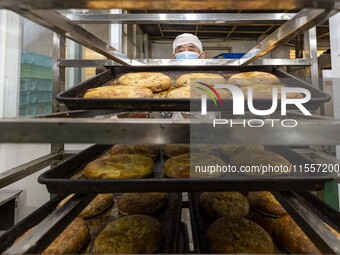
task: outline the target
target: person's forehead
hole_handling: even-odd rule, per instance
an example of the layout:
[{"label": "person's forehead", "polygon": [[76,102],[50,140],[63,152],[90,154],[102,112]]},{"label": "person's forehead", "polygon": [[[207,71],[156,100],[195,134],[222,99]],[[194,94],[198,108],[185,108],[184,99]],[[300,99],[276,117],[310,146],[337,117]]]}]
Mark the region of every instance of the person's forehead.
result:
[{"label": "person's forehead", "polygon": [[192,43],[187,43],[189,44],[183,44],[176,47],[176,49],[181,48],[193,47],[197,49],[198,49],[198,47]]}]

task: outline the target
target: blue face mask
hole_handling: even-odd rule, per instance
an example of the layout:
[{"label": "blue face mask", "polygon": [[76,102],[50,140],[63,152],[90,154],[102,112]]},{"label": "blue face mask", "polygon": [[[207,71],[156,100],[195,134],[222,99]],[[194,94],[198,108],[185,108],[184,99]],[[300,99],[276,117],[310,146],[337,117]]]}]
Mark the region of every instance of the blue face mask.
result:
[{"label": "blue face mask", "polygon": [[175,58],[178,59],[198,59],[200,55],[199,53],[187,51],[183,51],[185,52],[182,52],[175,54]]}]

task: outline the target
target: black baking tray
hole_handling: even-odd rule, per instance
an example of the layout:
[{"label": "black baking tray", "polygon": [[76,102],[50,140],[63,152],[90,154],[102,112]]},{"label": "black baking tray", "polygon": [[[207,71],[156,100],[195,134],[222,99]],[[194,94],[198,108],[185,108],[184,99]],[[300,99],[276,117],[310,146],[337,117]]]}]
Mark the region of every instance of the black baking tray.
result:
[{"label": "black baking tray", "polygon": [[[124,98],[120,99],[91,99],[83,98],[83,96],[88,89],[105,85],[108,82],[128,72],[140,72],[144,71],[155,72],[162,72],[168,75],[174,81],[181,75],[190,72],[204,72],[217,73],[227,78],[236,73],[248,71],[262,71],[269,72],[279,77],[284,85],[294,87],[299,87],[308,89],[311,93],[312,99],[303,105],[310,110],[315,110],[322,104],[332,99],[327,93],[313,87],[308,83],[293,76],[275,67],[194,67],[180,67],[180,72],[178,67],[148,67],[140,68],[122,67],[116,67],[112,67],[108,70],[93,77],[55,96],[57,100],[64,103],[69,110],[85,110],[104,109],[130,111],[188,111],[196,109],[200,109],[200,99],[186,99],[150,98],[128,99]],[[272,105],[272,99],[254,99],[254,105],[258,110],[265,109],[269,109]],[[223,106],[218,107],[220,111],[230,111],[232,108],[232,99],[223,99]],[[212,100],[208,100],[208,110],[216,111]],[[287,105],[287,110],[296,110],[297,108],[292,105]],[[278,102],[278,110],[280,107],[280,102]],[[245,106],[247,110],[247,104]]]},{"label": "black baking tray", "polygon": [[[164,161],[162,151],[155,164],[154,173],[147,178],[141,179],[88,179],[84,178],[78,179],[69,179],[74,175],[79,174],[87,163],[95,159],[106,152],[113,145],[94,145],[77,154],[64,162],[40,175],[38,179],[39,182],[46,185],[49,192],[55,194],[76,193],[80,194],[89,193],[135,192],[146,192],[161,191],[165,192],[198,191],[228,191],[239,190],[243,191],[278,190],[294,190],[298,191],[309,190],[321,190],[326,182],[334,180],[333,176],[317,174],[310,176],[291,175],[275,177],[234,176],[231,178],[227,176],[212,179],[204,178],[172,179],[163,177],[162,169],[162,165]],[[286,158],[293,164],[313,163],[314,162],[286,147],[270,147],[268,148],[282,155]]]},{"label": "black baking tray", "polygon": [[[197,192],[189,193],[189,205],[194,246],[195,253],[209,253],[209,250],[206,239],[206,234],[209,227],[216,219],[206,214],[202,209],[199,203],[199,197],[201,193]],[[340,227],[340,216],[339,212],[329,206],[319,199],[314,195],[308,192],[304,192],[304,199],[301,200],[301,205],[307,208],[317,215],[320,219],[338,231]],[[285,254],[287,253],[283,247],[279,244],[275,242],[275,254]]]},{"label": "black baking tray", "polygon": [[[162,243],[157,253],[173,254],[178,252],[178,250],[184,248],[177,246],[180,244],[186,246],[180,242],[181,235],[185,235],[185,233],[181,234],[182,229],[181,222],[181,193],[168,193],[168,198],[167,202],[159,211],[151,216],[155,218],[159,221],[162,227],[163,235]],[[0,236],[0,253],[1,253],[10,247],[17,238],[36,225],[56,209],[57,206],[64,196],[59,196],[52,199],[7,231]],[[121,194],[114,194],[114,202],[112,206],[104,212],[86,220],[90,229],[91,239],[79,252],[81,254],[93,254],[93,245],[94,241],[97,236],[107,224],[109,222],[120,217],[117,207],[117,200]]]}]

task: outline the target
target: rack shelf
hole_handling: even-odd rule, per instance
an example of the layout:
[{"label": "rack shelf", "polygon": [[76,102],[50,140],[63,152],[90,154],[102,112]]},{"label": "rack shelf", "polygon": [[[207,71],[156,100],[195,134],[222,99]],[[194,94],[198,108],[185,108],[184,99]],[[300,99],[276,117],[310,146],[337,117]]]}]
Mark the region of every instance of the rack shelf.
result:
[{"label": "rack shelf", "polygon": [[[225,125],[217,125],[213,127],[212,121],[192,120],[148,119],[134,119],[86,118],[71,119],[65,118],[23,119],[17,118],[15,119],[5,119],[0,122],[0,142],[5,143],[42,143],[46,142],[57,143],[98,143],[104,144],[127,143],[152,144],[185,143],[202,143],[202,142],[219,144],[223,143],[240,144],[288,145],[331,145],[340,144],[340,120],[328,120],[322,119],[298,120],[298,124],[295,128],[284,127],[280,125],[280,121],[276,121],[273,128],[273,121],[269,120],[264,121],[264,126],[255,128],[245,124],[245,126],[237,124],[232,127]],[[200,138],[190,137],[190,128],[200,128]],[[324,132],[328,136],[321,136],[320,131]],[[202,137],[207,137],[203,142]]]},{"label": "rack shelf", "polygon": [[[155,0],[124,0],[118,1],[102,0],[98,1],[90,0],[57,0],[1,0],[0,7],[11,10],[57,33],[59,41],[54,43],[55,63],[53,71],[53,92],[54,96],[64,89],[65,71],[66,67],[110,66],[119,65],[140,67],[149,66],[212,66],[241,66],[245,65],[260,66],[310,66],[312,70],[312,85],[318,86],[316,55],[316,31],[314,26],[323,22],[340,10],[340,0],[325,0],[321,1],[303,0],[289,0],[280,2],[264,0],[258,0],[255,5],[253,0],[196,0],[192,1],[172,0],[163,1]],[[123,143],[156,144],[181,143],[202,143],[202,138],[208,138],[204,142],[218,144],[218,143],[280,145],[333,145],[340,144],[340,120],[320,118],[298,119],[298,125],[293,129],[281,126],[272,127],[272,122],[267,120],[262,128],[236,126],[232,128],[224,125],[213,127],[211,123],[193,120],[141,119],[119,119],[107,117],[86,112],[67,112],[69,113],[35,118],[13,118],[0,120],[0,143],[53,143],[52,153],[36,160],[10,170],[0,177],[1,188],[49,165],[55,164],[69,156],[58,143],[97,143],[108,144]],[[100,24],[152,23],[159,24],[165,23],[176,24],[229,24],[262,23],[265,19],[273,22],[286,21],[281,27],[251,50],[241,60],[190,60],[148,59],[142,60],[130,59],[102,40],[82,28],[79,24],[95,23]],[[94,195],[87,195],[83,197],[79,196],[51,214],[27,237],[18,242],[9,252],[17,254],[41,252],[50,242],[92,199]],[[56,9],[70,9],[73,8],[106,9],[118,8],[127,10],[140,9],[163,10],[261,10],[265,9],[276,10],[288,9],[301,11],[296,14],[231,14],[227,15],[210,13],[190,14],[101,15],[83,15],[63,14]],[[301,200],[305,197],[287,192],[282,194],[276,193],[277,198],[289,209],[295,219],[300,220],[304,218],[302,225],[316,241],[321,241],[322,252],[335,253],[339,252],[339,241],[333,240],[326,228],[319,228],[321,221],[308,213],[307,208],[302,208],[303,214],[299,213],[300,207],[296,202],[298,196]],[[261,59],[260,57],[286,42],[299,33],[305,33],[306,51],[306,59]],[[109,58],[108,60],[65,60],[65,36]],[[190,139],[190,129],[200,124],[201,132],[199,138]],[[330,158],[320,156],[321,160],[328,162],[337,162]],[[58,103],[53,101],[53,110],[58,111]],[[317,227],[316,231],[311,230],[311,227]],[[7,235],[4,239],[15,237]],[[22,245],[28,241],[29,246]]]},{"label": "rack shelf", "polygon": [[[76,0],[71,2],[67,0],[61,0],[57,1],[51,0],[15,0],[15,6],[28,9],[91,9],[121,9],[134,10],[138,9],[167,10],[225,10],[261,10],[265,9],[272,10],[293,9],[312,8],[329,8],[340,9],[339,0],[324,0],[320,1],[306,0],[289,0],[282,2],[263,0],[257,0],[255,5],[253,0],[241,0],[237,1],[233,0],[196,0],[192,1],[170,0],[165,1],[163,0],[113,0],[115,1],[109,0]],[[6,8],[11,9],[13,6],[13,1],[9,0],[3,0],[0,4],[0,8]]]}]

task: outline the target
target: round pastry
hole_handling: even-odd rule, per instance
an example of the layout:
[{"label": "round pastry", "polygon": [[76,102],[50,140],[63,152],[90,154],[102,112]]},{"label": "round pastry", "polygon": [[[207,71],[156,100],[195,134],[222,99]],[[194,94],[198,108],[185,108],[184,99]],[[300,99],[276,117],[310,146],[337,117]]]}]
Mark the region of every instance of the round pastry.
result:
[{"label": "round pastry", "polygon": [[124,86],[103,86],[101,87],[93,88],[86,91],[84,95],[84,98],[152,98],[153,94],[151,90],[147,88],[136,88]]},{"label": "round pastry", "polygon": [[275,84],[280,84],[280,81],[278,77],[270,73],[265,72],[253,71],[251,72],[244,72],[233,75],[228,79],[228,83],[234,85],[236,85],[240,87],[247,86],[251,86],[255,84],[272,84],[277,85]]},{"label": "round pastry", "polygon": [[213,166],[221,166],[221,167],[225,166],[225,162],[216,156],[199,153],[193,153],[191,154],[184,154],[173,157],[167,160],[164,164],[164,174],[169,177],[174,178],[215,178],[220,176],[224,173],[219,171],[211,172],[207,171],[207,168]]},{"label": "round pastry", "polygon": [[[187,86],[189,87],[195,84],[197,83],[195,82],[200,82],[205,83],[211,85],[220,84],[224,84],[227,82],[226,81],[223,76],[219,75],[220,74],[208,73],[187,73],[189,74],[184,74],[179,77],[176,81],[176,87],[182,87]],[[190,82],[194,82],[194,84],[190,84]]]},{"label": "round pastry", "polygon": [[[233,155],[230,159],[230,164],[236,166],[239,170],[241,174],[257,176],[276,176],[280,175],[289,174],[290,168],[290,162],[280,155],[276,153],[269,151],[264,151],[262,152],[243,152]],[[267,171],[265,173],[265,166]]]},{"label": "round pastry", "polygon": [[234,254],[238,253],[247,254],[274,254],[274,246],[273,242],[271,238],[265,230],[255,223],[250,221],[243,218],[230,218],[225,217],[217,220],[208,228],[207,235],[207,241],[209,248],[212,253],[225,253]]},{"label": "round pastry", "polygon": [[146,193],[124,193],[118,200],[118,208],[120,213],[124,215],[141,214],[149,214],[147,215],[153,214],[159,210],[166,202],[168,197],[168,193],[150,192]]},{"label": "round pastry", "polygon": [[153,92],[159,92],[165,90],[166,90],[171,87],[172,82],[170,78],[166,75],[162,73],[158,72],[136,72],[134,73],[128,73],[123,75],[116,80],[116,85],[129,86],[133,88],[131,89],[141,88],[145,88],[149,89]]},{"label": "round pastry", "polygon": [[179,88],[176,88],[172,90],[167,93],[166,98],[199,98],[199,95],[193,94],[191,95],[190,87],[183,87]]},{"label": "round pastry", "polygon": [[249,210],[249,205],[247,200],[245,196],[244,196],[238,192],[202,192],[199,201],[201,206],[207,214],[211,216],[216,218],[225,217],[237,217],[241,218],[248,214]]},{"label": "round pastry", "polygon": [[[166,96],[166,98],[201,98],[202,93],[203,94],[207,94],[205,92],[197,88],[197,85],[191,85],[193,86],[188,86],[176,88],[170,91]],[[219,89],[215,89],[218,93],[221,98],[231,98],[232,95],[230,91],[226,89],[217,88]]]},{"label": "round pastry", "polygon": [[156,145],[128,145],[116,144],[111,148],[109,153],[110,155],[129,154],[137,154],[145,156],[152,158],[155,158],[158,154],[160,150],[160,146]]},{"label": "round pastry", "polygon": [[285,210],[281,205],[270,192],[266,191],[262,191],[260,192],[249,192],[248,194],[248,198],[250,206],[255,210],[266,215],[268,215],[274,217],[281,217],[285,215],[287,215],[287,213]]},{"label": "round pastry", "polygon": [[[277,88],[277,91],[278,99],[281,99],[282,89],[284,86],[280,85],[258,84],[250,86],[252,87],[253,94],[252,98],[257,98],[255,99],[264,98],[270,98],[270,100],[273,96],[273,88]],[[286,94],[286,98],[301,98],[303,97],[301,93],[297,92],[290,92]],[[248,92],[248,88],[249,86],[245,87],[242,87],[241,90],[242,90],[245,97],[246,98],[247,98]]]},{"label": "round pastry", "polygon": [[123,154],[121,155],[117,155],[102,157],[95,160],[87,164],[84,169],[85,176],[91,179],[108,179],[131,178],[142,178],[149,175],[153,172],[153,167],[154,163],[152,159],[148,157],[142,155],[132,154]]},{"label": "round pastry", "polygon": [[155,158],[158,154],[160,150],[160,146],[158,145],[135,145],[134,144],[133,149],[136,155],[137,154],[147,156],[153,158]]},{"label": "round pastry", "polygon": [[[92,217],[99,214],[103,212],[110,207],[113,203],[113,194],[98,194],[90,203],[78,216],[85,219]],[[64,199],[58,204],[58,208],[59,208],[65,204],[73,195],[74,194],[70,195]]]},{"label": "round pastry", "polygon": [[134,154],[134,151],[132,146],[130,145],[116,144],[110,149],[109,154],[111,155],[128,154]]},{"label": "round pastry", "polygon": [[196,144],[192,145],[188,144],[169,144],[164,147],[164,154],[168,157],[172,157],[183,154],[190,153],[197,153],[212,154],[213,152],[213,150],[211,146],[203,144]]},{"label": "round pastry", "polygon": [[147,215],[129,215],[110,222],[97,237],[94,243],[94,254],[135,254],[144,253],[149,254],[155,252],[160,246],[162,239],[162,233],[161,226],[157,220]]},{"label": "round pastry", "polygon": [[164,153],[168,158],[176,156],[183,154],[190,153],[190,145],[188,144],[167,144],[169,145],[165,145],[164,149]]},{"label": "round pastry", "polygon": [[321,254],[320,252],[311,241],[303,232],[297,224],[293,220],[289,215],[283,217],[278,220],[274,227],[274,231],[275,239],[289,252],[293,254]]},{"label": "round pastry", "polygon": [[213,154],[213,149],[211,145],[203,144],[193,144],[191,145],[190,146],[190,153],[196,153],[209,154]]},{"label": "round pastry", "polygon": [[221,145],[217,148],[219,148],[219,151],[223,156],[228,158],[235,154],[242,152],[253,152],[264,151],[264,146],[262,145],[241,145],[230,144],[226,145]]}]

